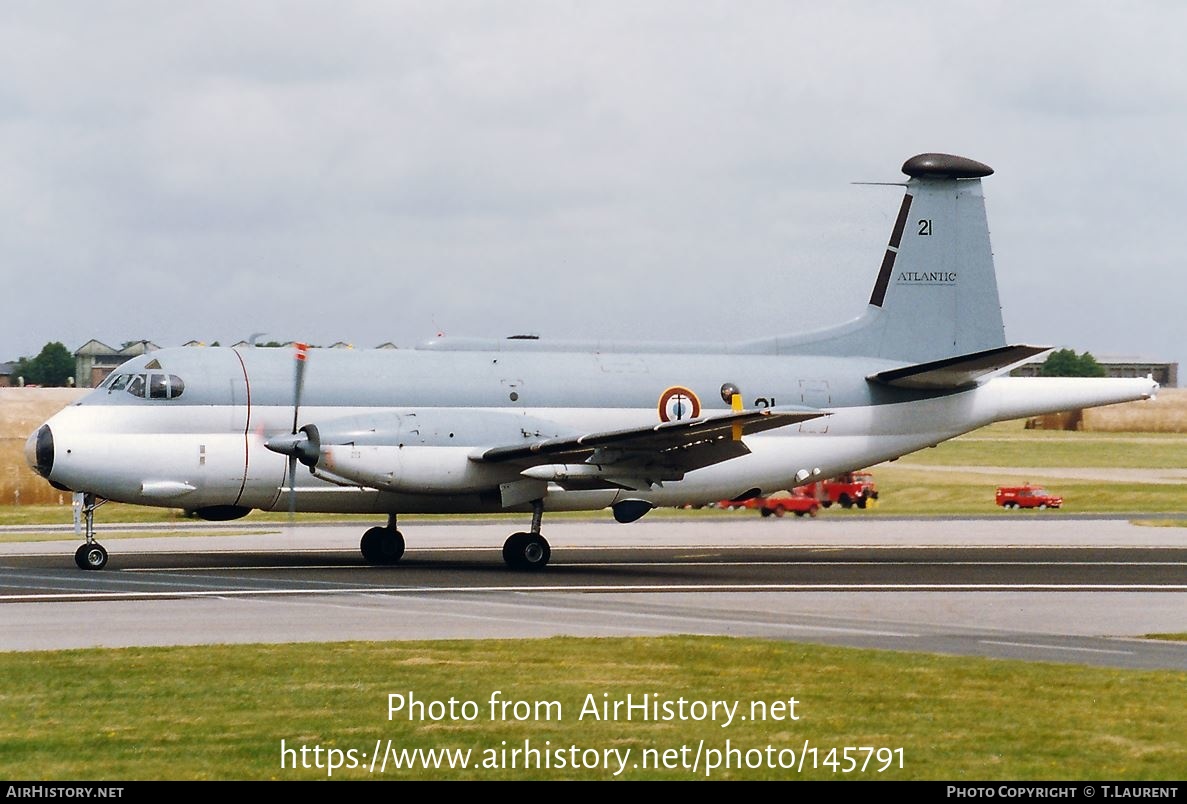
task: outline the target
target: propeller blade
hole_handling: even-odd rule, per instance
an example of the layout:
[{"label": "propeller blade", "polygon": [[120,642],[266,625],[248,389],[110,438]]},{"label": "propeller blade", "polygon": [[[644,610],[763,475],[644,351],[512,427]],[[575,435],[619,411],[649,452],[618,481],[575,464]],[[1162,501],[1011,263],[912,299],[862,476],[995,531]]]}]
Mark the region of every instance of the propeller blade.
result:
[{"label": "propeller blade", "polygon": [[[308,344],[299,342],[295,346],[295,361],[293,405],[293,418],[291,435],[296,436],[298,429],[298,420],[306,367]],[[296,497],[295,478],[296,466],[298,458],[297,446],[295,442],[289,455],[287,466],[289,493],[289,522],[290,530],[295,519],[296,509]]]},{"label": "propeller blade", "polygon": [[291,528],[295,519],[296,509],[295,475],[297,459],[296,452],[289,455],[287,467],[289,491],[289,526]]},{"label": "propeller blade", "polygon": [[294,395],[293,410],[293,420],[291,432],[294,436],[297,432],[299,411],[303,389],[304,379],[306,366],[308,345],[304,343],[295,343],[295,350]]}]

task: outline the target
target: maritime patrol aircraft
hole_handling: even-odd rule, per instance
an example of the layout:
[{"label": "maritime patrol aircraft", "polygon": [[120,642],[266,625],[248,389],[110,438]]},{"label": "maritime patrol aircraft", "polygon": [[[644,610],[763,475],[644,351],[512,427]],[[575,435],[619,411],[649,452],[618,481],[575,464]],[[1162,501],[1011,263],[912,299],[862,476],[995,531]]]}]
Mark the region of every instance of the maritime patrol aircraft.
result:
[{"label": "maritime patrol aircraft", "polygon": [[396,564],[406,547],[396,522],[399,513],[530,513],[530,529],[512,534],[503,545],[503,559],[515,570],[542,570],[552,553],[540,529],[544,511],[609,509],[620,523],[634,521],[654,508],[757,496],[897,458],[993,422],[1151,397],[1159,388],[1152,379],[1013,378],[1006,372],[1047,348],[1006,343],[980,180],[993,169],[969,158],[927,152],[904,162],[905,191],[867,306],[858,318],[828,329],[731,343],[551,342],[541,339],[437,339],[414,349],[362,350],[185,347],[155,351],[128,361],[80,401],[58,413],[29,437],[25,452],[30,465],[55,487],[82,495],[86,539],[74,557],[80,569],[102,569],[109,555],[94,537],[94,509],[106,500],[185,509],[211,521],[238,518],[254,510],[385,514],[386,522],[363,533],[360,550],[369,563]]}]

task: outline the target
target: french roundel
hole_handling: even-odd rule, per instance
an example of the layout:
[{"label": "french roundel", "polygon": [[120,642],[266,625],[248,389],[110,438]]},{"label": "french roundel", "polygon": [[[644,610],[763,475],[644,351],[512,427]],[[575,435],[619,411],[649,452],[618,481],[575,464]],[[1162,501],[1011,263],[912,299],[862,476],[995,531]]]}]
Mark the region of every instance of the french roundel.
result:
[{"label": "french roundel", "polygon": [[695,418],[700,415],[701,407],[698,397],[689,389],[682,387],[673,387],[666,390],[660,397],[658,405],[659,418],[664,422],[677,421]]}]

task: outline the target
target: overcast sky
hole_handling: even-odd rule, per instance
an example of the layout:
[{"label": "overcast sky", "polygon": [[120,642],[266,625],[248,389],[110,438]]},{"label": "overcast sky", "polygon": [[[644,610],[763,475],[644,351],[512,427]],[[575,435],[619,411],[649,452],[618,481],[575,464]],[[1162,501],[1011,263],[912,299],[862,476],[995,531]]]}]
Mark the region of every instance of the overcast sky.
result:
[{"label": "overcast sky", "polygon": [[1183,312],[1187,289],[1187,6],[1181,3],[737,2],[447,2],[10,2],[0,5],[0,248],[4,257],[0,360],[36,353],[48,340],[76,348],[87,340],[232,343],[261,331],[267,340],[409,345],[432,336],[537,334],[554,338],[733,339],[813,328],[857,316],[867,301],[901,197],[901,188],[853,186],[852,181],[898,181],[903,160],[926,150],[962,154],[994,167],[985,189],[1008,340],[1187,362]]}]

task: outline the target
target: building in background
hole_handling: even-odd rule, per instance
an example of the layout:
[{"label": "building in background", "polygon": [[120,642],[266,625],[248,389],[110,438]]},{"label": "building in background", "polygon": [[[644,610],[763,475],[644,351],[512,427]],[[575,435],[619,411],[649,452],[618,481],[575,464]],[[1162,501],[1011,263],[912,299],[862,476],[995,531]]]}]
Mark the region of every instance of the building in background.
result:
[{"label": "building in background", "polygon": [[96,340],[92,339],[74,352],[75,362],[75,382],[78,387],[95,387],[102,383],[113,370],[131,358],[161,348],[155,344],[146,340],[131,342],[120,349],[116,349]]},{"label": "building in background", "polygon": [[[1176,388],[1178,364],[1139,356],[1093,355],[1095,359],[1105,370],[1107,377],[1134,378],[1150,376],[1164,388]],[[1030,377],[1039,376],[1046,355],[1029,361],[1011,372],[1011,376],[1019,376]]]}]

